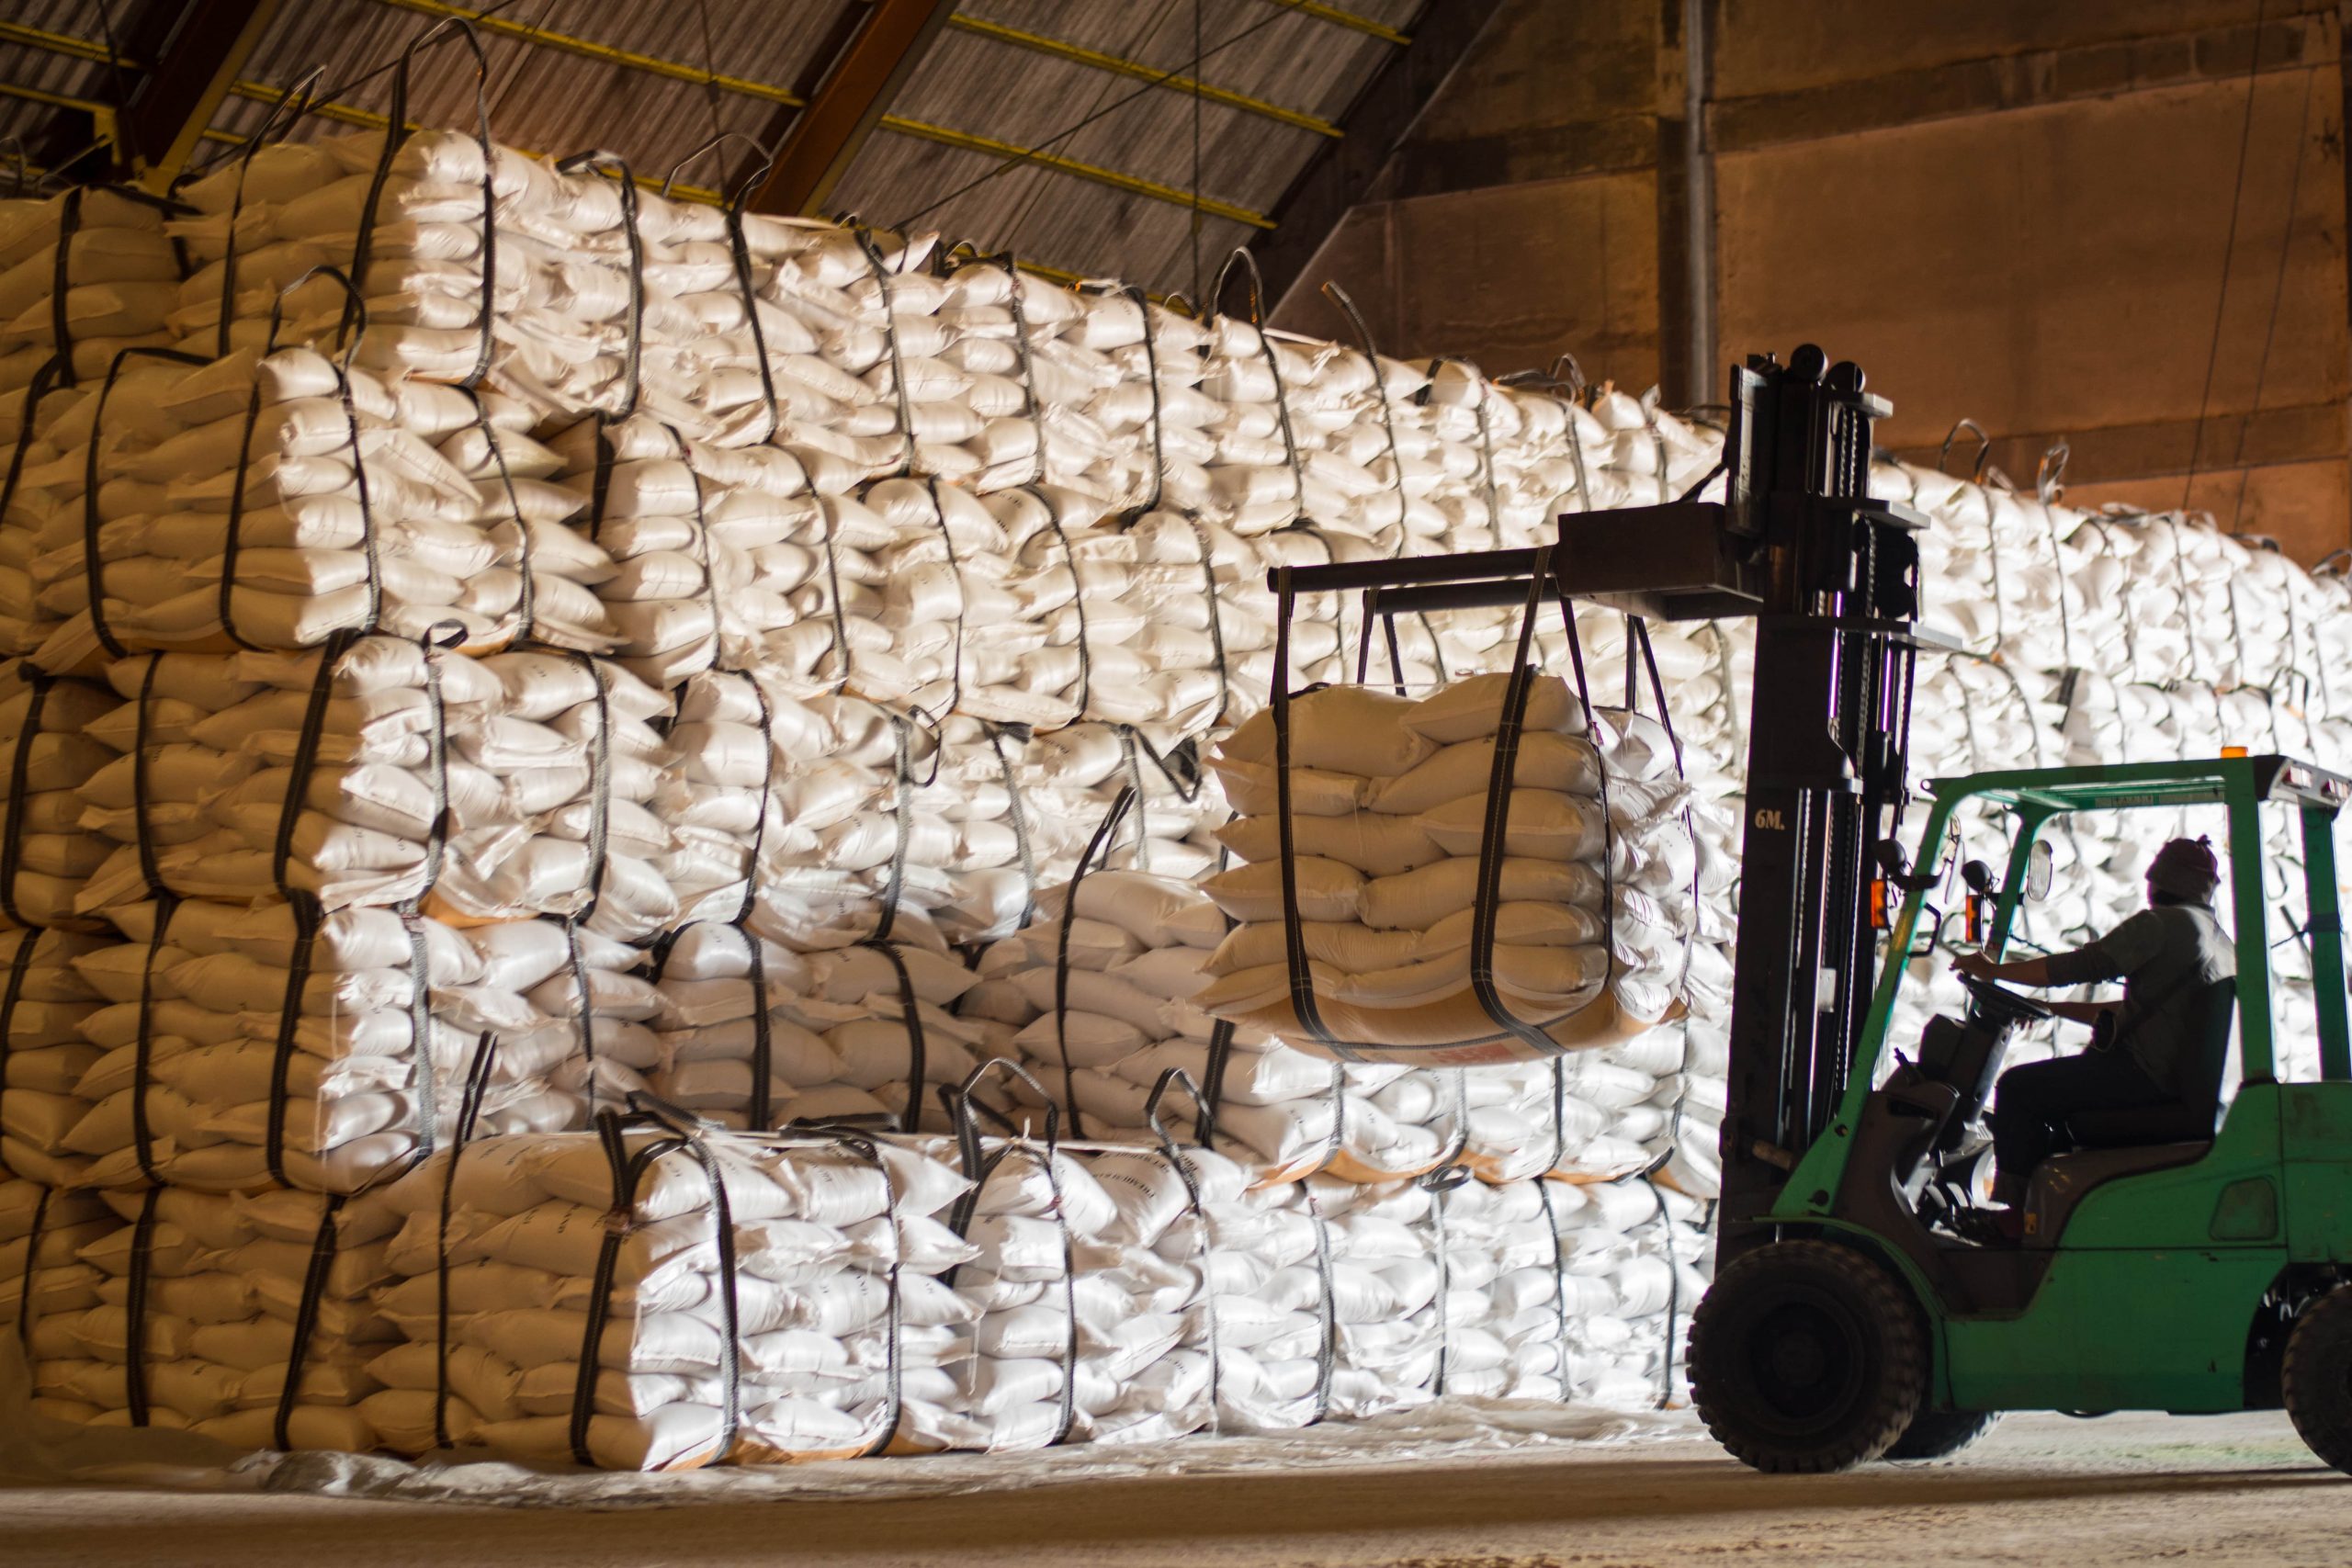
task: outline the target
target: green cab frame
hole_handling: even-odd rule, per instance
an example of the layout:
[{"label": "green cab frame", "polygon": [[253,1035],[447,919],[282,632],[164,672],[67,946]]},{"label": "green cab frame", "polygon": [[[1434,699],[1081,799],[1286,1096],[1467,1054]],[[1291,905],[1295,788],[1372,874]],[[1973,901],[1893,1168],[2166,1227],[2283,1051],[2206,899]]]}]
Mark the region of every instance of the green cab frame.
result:
[{"label": "green cab frame", "polygon": [[[1784,1234],[1832,1235],[1883,1257],[1910,1284],[1928,1319],[1935,1362],[1931,1397],[1940,1409],[2219,1412],[2278,1404],[2273,1328],[2308,1294],[2338,1282],[2352,1267],[2352,1063],[2333,831],[2352,782],[2288,756],[2263,755],[2085,768],[1993,772],[1933,782],[1917,864],[1932,870],[1962,807],[1976,802],[2006,808],[2014,832],[1984,947],[1997,959],[2010,940],[2032,847],[2048,824],[2072,812],[2221,805],[2227,815],[2229,908],[2236,951],[2240,1087],[2209,1150],[2190,1162],[2108,1179],[2082,1195],[2057,1235],[2040,1238],[2016,1258],[2015,1288],[1995,1305],[1969,1300],[1917,1236],[1884,1235],[1844,1202],[1856,1136],[1870,1105],[1933,877],[1918,877],[1894,917],[1884,961],[1832,1126],[1800,1155],[1768,1218]],[[2298,812],[2304,861],[2305,928],[2315,985],[2320,1079],[2279,1083],[2274,1052],[2271,956],[2274,923],[2266,903],[2261,807],[2283,803]],[[1979,1274],[2000,1264],[1983,1253],[1968,1260]]]}]

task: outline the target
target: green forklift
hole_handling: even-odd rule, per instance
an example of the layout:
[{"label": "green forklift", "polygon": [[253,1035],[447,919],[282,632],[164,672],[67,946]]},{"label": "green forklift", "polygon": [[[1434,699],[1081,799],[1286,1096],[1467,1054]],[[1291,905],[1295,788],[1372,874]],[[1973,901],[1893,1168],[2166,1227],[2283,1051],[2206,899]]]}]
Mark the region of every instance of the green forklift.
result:
[{"label": "green forklift", "polygon": [[[1788,1174],[1743,1233],[1768,1236],[1724,1260],[1692,1324],[1690,1367],[1697,1403],[1712,1431],[1737,1458],[1768,1472],[1830,1472],[1881,1458],[1925,1460],[1958,1451],[2007,1410],[2222,1412],[2284,1406],[2313,1452],[2338,1469],[2352,1470],[2352,1085],[2333,833],[2352,781],[2277,755],[1983,773],[1936,782],[1921,842],[1932,853],[1956,842],[1955,818],[1972,805],[1998,808],[2015,834],[1997,891],[1981,862],[1965,863],[1969,920],[1996,959],[2009,945],[2021,904],[2045,890],[2051,861],[2044,831],[2072,813],[2219,807],[2227,818],[2228,908],[2238,973],[2205,998],[2204,1072],[2218,1090],[2234,1032],[2241,1084],[2220,1120],[2181,1106],[2081,1112],[2068,1125],[2075,1149],[2044,1161],[2030,1179],[2020,1247],[1973,1244],[1964,1223],[1984,1156],[1976,1123],[2015,1031],[2051,1015],[2040,1003],[1994,984],[1971,980],[1967,1018],[1933,1020],[1912,1053],[1897,1052],[1889,1027],[1914,955],[1942,961],[1933,872],[1908,875],[1898,855],[1883,855],[1885,879],[1905,888],[1875,993],[1828,1124],[1802,1149],[1747,1151]],[[2280,1081],[2270,968],[2276,920],[2266,895],[2262,813],[2269,806],[2296,815],[2304,855],[2301,931],[2313,981],[2318,1081]]]},{"label": "green forklift", "polygon": [[[1869,492],[1872,422],[1893,412],[1857,368],[1809,345],[1733,367],[1722,501],[1695,500],[1560,516],[1558,547],[1346,562],[1288,571],[1292,592],[1363,593],[1362,680],[1377,621],[1444,611],[1578,602],[1624,612],[1630,649],[1645,648],[1646,620],[1749,619],[1755,641],[1713,1285],[1693,1313],[1687,1361],[1698,1412],[1731,1453],[1761,1471],[1805,1472],[1956,1452],[2007,1410],[2215,1412],[2284,1406],[2321,1458],[2352,1471],[2352,1062],[2331,832],[2352,784],[2281,756],[1989,773],[1933,784],[1917,871],[1894,834],[1911,795],[1907,750],[1918,654],[1950,647],[1920,626],[1920,514]],[[2047,1010],[1996,985],[1970,981],[1964,1018],[1935,1018],[1917,1043],[1888,1038],[1908,966],[1937,955],[1945,919],[1929,897],[1961,873],[1969,926],[1996,959],[2052,863],[2042,829],[2070,813],[2196,808],[2226,814],[2236,979],[2206,990],[2203,1064],[2218,1095],[2234,1039],[2241,1084],[2223,1119],[2173,1109],[2085,1113],[2065,1128],[2070,1146],[2030,1178],[2023,1244],[1988,1242],[1975,1194],[1985,1158],[1982,1116],[2011,1042]],[[2301,929],[2315,980],[2320,1082],[2278,1082],[2260,814],[2280,808],[2300,814],[2307,884]],[[1950,852],[1956,813],[2006,810],[2010,850],[2005,875]]]}]

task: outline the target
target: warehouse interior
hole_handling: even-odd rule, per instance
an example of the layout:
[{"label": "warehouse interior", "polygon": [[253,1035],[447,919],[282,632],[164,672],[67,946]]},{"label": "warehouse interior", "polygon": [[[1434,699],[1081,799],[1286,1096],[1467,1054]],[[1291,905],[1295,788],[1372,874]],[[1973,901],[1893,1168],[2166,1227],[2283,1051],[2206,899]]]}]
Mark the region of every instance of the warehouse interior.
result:
[{"label": "warehouse interior", "polygon": [[0,17],[0,1529],[28,1562],[985,1561],[1498,1565],[1799,1551],[1824,1562],[2335,1561],[2352,1456],[2352,1037],[2335,827],[2352,796],[2352,261],[2345,9],[2313,0],[1884,6],[1792,0],[16,0]]}]

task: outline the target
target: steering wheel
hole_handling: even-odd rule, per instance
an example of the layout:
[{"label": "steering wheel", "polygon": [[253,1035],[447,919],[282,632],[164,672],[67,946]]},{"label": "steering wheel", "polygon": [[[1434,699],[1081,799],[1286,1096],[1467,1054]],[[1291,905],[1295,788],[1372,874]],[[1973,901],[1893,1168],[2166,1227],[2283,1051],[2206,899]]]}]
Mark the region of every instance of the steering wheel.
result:
[{"label": "steering wheel", "polygon": [[1965,976],[1958,976],[1959,980],[1970,994],[1976,1009],[1989,1023],[2001,1026],[2048,1020],[2053,1016],[2049,1008],[2028,997],[1992,982]]}]

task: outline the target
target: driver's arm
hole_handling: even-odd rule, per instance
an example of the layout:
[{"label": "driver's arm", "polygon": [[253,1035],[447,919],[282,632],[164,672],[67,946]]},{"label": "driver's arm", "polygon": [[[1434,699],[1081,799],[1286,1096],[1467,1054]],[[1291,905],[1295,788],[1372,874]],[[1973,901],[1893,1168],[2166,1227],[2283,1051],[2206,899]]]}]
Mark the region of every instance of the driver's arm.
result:
[{"label": "driver's arm", "polygon": [[1993,961],[1981,953],[1962,954],[1953,964],[1953,970],[1964,976],[1980,980],[2040,987],[2062,983],[2052,976],[2050,966],[2053,957],[2073,957],[2076,954],[2046,955],[2004,963]]},{"label": "driver's arm", "polygon": [[[2108,947],[2116,933],[2070,952],[2052,953],[2005,963],[1992,961],[1981,953],[1962,954],[1953,964],[1954,971],[1974,979],[2037,987],[2069,987],[2120,978],[2129,969]],[[2128,920],[2119,932],[2131,927]]]}]

